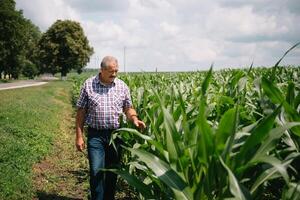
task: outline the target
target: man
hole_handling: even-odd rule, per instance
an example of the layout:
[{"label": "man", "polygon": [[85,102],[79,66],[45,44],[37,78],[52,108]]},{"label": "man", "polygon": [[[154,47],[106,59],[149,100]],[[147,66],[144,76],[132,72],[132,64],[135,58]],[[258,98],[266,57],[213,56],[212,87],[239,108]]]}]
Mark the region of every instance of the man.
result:
[{"label": "man", "polygon": [[96,76],[90,78],[85,81],[81,89],[80,95],[77,102],[76,131],[76,146],[79,151],[83,151],[85,144],[83,137],[83,131],[84,123],[88,124],[87,144],[88,156],[90,168],[90,187],[92,200],[104,200],[114,199],[115,188],[117,177],[114,173],[108,172],[104,175],[100,169],[116,165],[120,162],[120,149],[119,142],[116,140],[117,152],[109,143],[111,134],[114,130],[118,129],[120,125],[119,120],[120,115],[124,112],[126,114],[126,118],[131,121],[137,127],[142,129],[146,127],[144,122],[139,120],[136,112],[133,108],[128,86],[121,80],[117,78],[118,68],[118,63],[117,59],[111,56],[105,56],[101,63],[100,73]]}]

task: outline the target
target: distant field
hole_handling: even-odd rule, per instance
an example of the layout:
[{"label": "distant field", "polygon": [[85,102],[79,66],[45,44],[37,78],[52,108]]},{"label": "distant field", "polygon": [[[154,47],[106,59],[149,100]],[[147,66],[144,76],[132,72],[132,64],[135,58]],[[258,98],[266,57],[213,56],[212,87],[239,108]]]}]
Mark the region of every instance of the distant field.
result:
[{"label": "distant field", "polygon": [[42,159],[51,151],[52,144],[54,136],[60,133],[59,125],[62,122],[61,109],[63,109],[65,104],[69,104],[70,100],[69,95],[70,84],[67,82],[55,81],[42,86],[11,90],[0,91],[0,180],[0,199],[31,199],[33,194],[33,189],[31,184],[32,176],[32,165]]}]

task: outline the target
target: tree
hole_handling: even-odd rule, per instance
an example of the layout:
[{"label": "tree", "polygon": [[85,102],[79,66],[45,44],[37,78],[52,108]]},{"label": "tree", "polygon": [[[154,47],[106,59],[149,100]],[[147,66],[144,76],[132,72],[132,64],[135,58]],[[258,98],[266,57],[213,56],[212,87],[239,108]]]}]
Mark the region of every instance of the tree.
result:
[{"label": "tree", "polygon": [[24,53],[24,61],[26,62],[25,65],[22,62],[22,66],[26,66],[26,64],[31,63],[30,65],[35,68],[38,69],[39,64],[40,65],[38,57],[37,48],[38,43],[41,37],[41,33],[38,27],[33,24],[32,24],[30,20],[26,20],[25,23],[26,24],[24,33],[26,38],[26,42],[24,45],[26,50]]},{"label": "tree", "polygon": [[26,60],[21,64],[23,64],[22,71],[22,73],[24,76],[29,78],[32,79],[37,75],[38,75],[38,71],[39,72],[35,64],[28,60]]},{"label": "tree", "polygon": [[23,66],[22,61],[25,59],[30,60],[31,51],[35,48],[35,45],[39,39],[40,35],[40,31],[32,22],[24,17],[22,11],[17,11],[15,7],[15,0],[0,0],[0,38],[0,79],[2,74],[7,75],[11,78],[18,78]]},{"label": "tree", "polygon": [[12,0],[1,0],[0,7],[0,19],[1,17],[0,25],[0,33],[1,31],[0,38],[0,68],[1,74],[7,75],[11,71],[12,67],[16,62],[17,58],[17,54],[20,48],[19,39],[21,36],[20,32],[18,32],[18,28],[20,25],[19,20],[20,22],[19,14],[15,9],[15,2]]},{"label": "tree", "polygon": [[73,69],[78,70],[82,69],[89,61],[90,57],[93,53],[93,48],[89,46],[89,42],[87,38],[84,34],[84,32],[79,23],[74,21],[68,20],[57,20],[42,36],[39,42],[38,47],[38,56],[42,64],[41,67],[42,72],[52,73],[52,74],[60,72],[62,77],[67,75],[68,72]]}]

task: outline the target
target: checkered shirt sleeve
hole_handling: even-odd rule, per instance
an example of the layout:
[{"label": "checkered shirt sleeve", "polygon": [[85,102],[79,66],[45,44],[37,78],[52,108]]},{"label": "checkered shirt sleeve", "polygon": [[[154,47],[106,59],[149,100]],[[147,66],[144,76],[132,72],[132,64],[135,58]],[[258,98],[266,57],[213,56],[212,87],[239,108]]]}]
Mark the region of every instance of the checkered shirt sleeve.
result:
[{"label": "checkered shirt sleeve", "polygon": [[80,94],[76,104],[76,106],[80,108],[85,108],[86,110],[88,103],[88,97],[86,89],[86,83],[84,83],[80,91]]}]

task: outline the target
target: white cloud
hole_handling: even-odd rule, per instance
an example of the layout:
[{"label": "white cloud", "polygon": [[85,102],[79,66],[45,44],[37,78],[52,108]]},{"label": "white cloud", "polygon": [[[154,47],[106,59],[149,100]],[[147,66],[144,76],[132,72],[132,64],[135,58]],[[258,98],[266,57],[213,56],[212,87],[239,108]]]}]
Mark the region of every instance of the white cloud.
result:
[{"label": "white cloud", "polygon": [[88,2],[84,0],[67,0],[69,1],[65,1],[69,4],[75,9],[79,12],[84,13],[90,13],[109,12],[119,12],[128,8],[128,1],[126,0],[118,1],[120,0],[89,0]]},{"label": "white cloud", "polygon": [[[90,67],[98,67],[101,58],[106,55],[113,55],[119,58],[120,66],[123,66],[124,47],[126,47],[126,70],[134,71],[149,70],[154,71],[156,67],[161,71],[182,71],[207,69],[213,61],[216,68],[235,66],[248,67],[254,59],[254,65],[273,65],[289,47],[299,41],[300,29],[297,25],[300,18],[300,13],[297,9],[297,0],[268,0],[264,1],[256,0],[249,1],[235,0],[228,1],[222,0],[213,1],[205,0],[200,1],[196,0],[131,0],[117,1],[93,0],[89,1],[79,0],[51,0],[47,1],[39,0],[16,0],[17,7],[24,10],[24,15],[29,18],[44,31],[57,19],[72,19],[80,22],[91,44],[96,52],[91,59]],[[284,59],[283,63],[300,65],[300,50],[294,50]]]},{"label": "white cloud", "polygon": [[83,24],[84,27],[90,40],[97,42],[103,42],[116,41],[120,41],[121,38],[124,33],[124,31],[121,26],[120,26],[112,21],[105,21],[101,23],[96,23],[91,21],[87,21],[87,22]]},{"label": "white cloud", "polygon": [[209,14],[208,19],[205,23],[205,27],[208,33],[221,37],[225,38],[229,37],[242,36],[271,35],[288,32],[287,26],[280,26],[277,22],[277,17],[273,15],[262,15],[253,12],[252,6],[244,6],[237,8],[224,8],[220,7],[215,9],[212,13]]},{"label": "white cloud", "polygon": [[53,0],[49,1],[39,0],[32,1],[24,0],[16,0],[16,7],[23,10],[24,11],[24,15],[29,18],[44,31],[52,25],[56,20],[61,19],[68,19],[80,21],[80,14],[78,13],[69,5],[63,0]]},{"label": "white cloud", "polygon": [[170,24],[167,22],[164,22],[160,23],[160,26],[162,30],[166,35],[165,36],[167,37],[172,36],[176,36],[179,32],[180,28],[178,26]]}]

